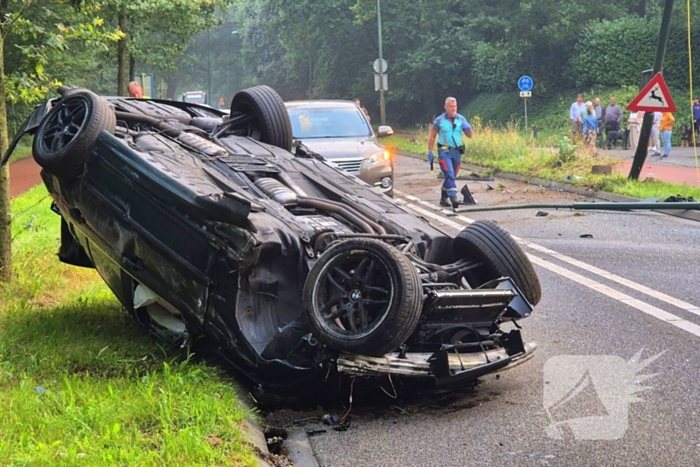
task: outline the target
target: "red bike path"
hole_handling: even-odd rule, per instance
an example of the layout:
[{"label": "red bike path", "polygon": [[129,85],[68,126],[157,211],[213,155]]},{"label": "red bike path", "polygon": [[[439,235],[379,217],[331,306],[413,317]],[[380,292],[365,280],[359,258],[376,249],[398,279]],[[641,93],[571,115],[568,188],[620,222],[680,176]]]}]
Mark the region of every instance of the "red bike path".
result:
[{"label": "red bike path", "polygon": [[[700,170],[692,167],[685,167],[649,162],[645,162],[639,178],[640,180],[651,179],[680,184],[685,184],[691,186],[700,186]],[[631,167],[632,159],[625,159],[621,165],[617,166],[617,173],[624,175],[628,175]]]},{"label": "red bike path", "polygon": [[28,157],[15,162],[11,163],[9,167],[10,173],[10,196],[15,197],[25,192],[31,188],[42,183],[42,180],[40,176],[41,167],[36,163],[32,157]]}]

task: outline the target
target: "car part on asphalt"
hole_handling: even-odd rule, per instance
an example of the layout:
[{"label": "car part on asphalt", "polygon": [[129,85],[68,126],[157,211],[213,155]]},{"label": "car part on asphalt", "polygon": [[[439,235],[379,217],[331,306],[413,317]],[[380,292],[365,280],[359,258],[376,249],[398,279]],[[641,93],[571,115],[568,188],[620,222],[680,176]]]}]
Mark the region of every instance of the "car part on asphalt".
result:
[{"label": "car part on asphalt", "polygon": [[520,331],[507,324],[529,316],[541,296],[539,281],[525,254],[505,231],[493,223],[478,221],[454,238],[365,183],[300,144],[291,154],[291,133],[285,105],[273,89],[261,86],[242,91],[233,98],[230,114],[193,103],[119,97],[103,98],[83,89],[62,89],[65,95],[38,107],[22,128],[23,133],[35,133],[34,156],[43,169],[41,174],[61,223],[60,261],[75,265],[95,268],[123,305],[144,328],[164,342],[213,350],[255,381],[271,388],[324,379],[333,374],[403,377],[446,387],[508,368],[531,357],[536,345],[523,342]]}]

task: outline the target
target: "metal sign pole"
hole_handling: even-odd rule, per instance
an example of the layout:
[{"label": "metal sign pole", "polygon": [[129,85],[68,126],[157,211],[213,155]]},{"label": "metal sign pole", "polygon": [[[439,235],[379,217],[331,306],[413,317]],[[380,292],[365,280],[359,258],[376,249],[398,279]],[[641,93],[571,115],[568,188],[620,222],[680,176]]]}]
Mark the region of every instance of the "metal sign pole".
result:
[{"label": "metal sign pole", "polygon": [[384,71],[382,67],[383,60],[382,49],[382,36],[381,15],[380,0],[377,0],[377,15],[378,31],[379,55],[380,69],[379,73],[380,87],[380,119],[381,125],[386,125],[385,109],[384,86]]},{"label": "metal sign pole", "polygon": [[[648,141],[651,131],[653,120],[653,113],[646,112],[644,116],[640,131],[639,141],[628,176],[629,179],[638,180],[647,156]],[[671,18],[673,7],[673,0],[666,0],[665,2],[662,20],[657,47],[654,66],[652,74],[662,71],[665,53],[668,40]]]},{"label": "metal sign pole", "polygon": [[527,108],[527,98],[531,96],[531,90],[534,83],[531,77],[525,75],[520,77],[518,81],[518,86],[520,90],[520,95],[524,100],[524,108],[525,128],[526,133],[529,127],[528,123]]}]

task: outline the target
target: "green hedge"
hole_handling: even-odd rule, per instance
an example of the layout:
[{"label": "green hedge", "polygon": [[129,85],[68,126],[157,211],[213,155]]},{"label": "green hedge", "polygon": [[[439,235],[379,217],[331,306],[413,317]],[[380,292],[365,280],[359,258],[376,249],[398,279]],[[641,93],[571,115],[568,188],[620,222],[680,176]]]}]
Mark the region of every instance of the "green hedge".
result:
[{"label": "green hedge", "polygon": [[[653,67],[656,52],[660,26],[658,21],[637,17],[627,17],[612,21],[592,21],[585,29],[575,47],[575,55],[568,60],[569,67],[574,74],[576,84],[581,88],[589,88],[595,86],[606,86],[639,85],[642,71]],[[687,33],[685,24],[679,20],[672,23],[664,61],[664,78],[669,86],[681,89],[688,87],[689,79]],[[696,26],[691,30],[692,46],[695,51],[700,50],[700,27]],[[700,60],[693,64],[693,76],[700,76]]]}]

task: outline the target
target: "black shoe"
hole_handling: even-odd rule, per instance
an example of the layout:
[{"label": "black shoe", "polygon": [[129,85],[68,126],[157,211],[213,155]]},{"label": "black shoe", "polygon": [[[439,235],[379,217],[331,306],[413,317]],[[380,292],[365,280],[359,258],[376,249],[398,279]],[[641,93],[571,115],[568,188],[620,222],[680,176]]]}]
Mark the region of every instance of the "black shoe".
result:
[{"label": "black shoe", "polygon": [[456,196],[451,196],[449,197],[451,204],[451,206],[454,208],[452,209],[457,209],[459,206],[459,202]]},{"label": "black shoe", "polygon": [[449,207],[451,206],[448,200],[448,196],[446,191],[444,189],[442,190],[441,191],[441,195],[439,203],[439,205],[447,207]]}]

